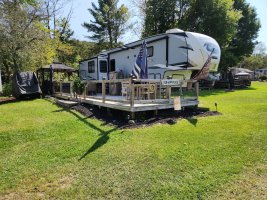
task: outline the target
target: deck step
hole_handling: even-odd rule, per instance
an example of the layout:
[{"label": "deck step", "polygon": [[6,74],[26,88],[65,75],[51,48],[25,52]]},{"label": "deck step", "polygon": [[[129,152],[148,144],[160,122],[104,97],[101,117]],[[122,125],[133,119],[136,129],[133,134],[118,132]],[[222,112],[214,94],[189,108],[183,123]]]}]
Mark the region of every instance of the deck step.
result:
[{"label": "deck step", "polygon": [[55,102],[59,105],[65,107],[70,108],[78,104],[78,102],[68,100],[56,99]]}]

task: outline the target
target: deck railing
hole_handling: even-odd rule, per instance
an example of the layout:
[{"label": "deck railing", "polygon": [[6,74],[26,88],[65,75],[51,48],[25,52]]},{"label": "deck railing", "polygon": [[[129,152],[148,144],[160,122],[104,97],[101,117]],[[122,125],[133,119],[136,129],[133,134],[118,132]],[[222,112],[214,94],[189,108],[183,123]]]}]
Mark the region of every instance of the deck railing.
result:
[{"label": "deck railing", "polygon": [[[80,94],[75,94],[73,90],[73,82],[70,81],[66,82],[54,82],[54,93],[62,95],[67,94],[73,97],[81,98],[85,99],[88,97],[97,99],[101,98],[103,103],[110,99],[107,92],[107,86],[110,84],[117,84],[121,86],[121,90],[119,94],[112,96],[121,96],[121,98],[117,100],[112,97],[112,101],[127,102],[132,106],[136,103],[151,103],[155,102],[159,103],[168,101],[171,102],[174,94],[172,88],[178,88],[178,94],[176,90],[175,95],[183,97],[183,90],[193,90],[194,94],[193,98],[198,99],[199,93],[199,82],[192,80],[186,80],[178,81],[177,79],[177,84],[169,85],[164,83],[164,82],[172,81],[172,79],[165,80],[159,79],[118,79],[114,80],[97,80],[83,81],[85,85],[84,91]],[[93,86],[95,93],[90,95],[88,89]],[[97,93],[101,93],[100,97],[94,94]],[[121,93],[124,92],[124,94]]]}]

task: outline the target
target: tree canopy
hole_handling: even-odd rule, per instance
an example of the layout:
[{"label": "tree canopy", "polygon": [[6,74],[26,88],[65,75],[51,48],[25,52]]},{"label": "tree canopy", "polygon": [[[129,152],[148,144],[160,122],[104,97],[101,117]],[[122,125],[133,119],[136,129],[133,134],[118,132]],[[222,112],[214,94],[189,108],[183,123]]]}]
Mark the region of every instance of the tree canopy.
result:
[{"label": "tree canopy", "polygon": [[118,0],[98,0],[98,6],[93,3],[92,4],[92,8],[89,8],[88,10],[92,16],[93,16],[94,20],[90,20],[90,23],[84,22],[83,26],[87,29],[89,33],[93,33],[88,37],[91,39],[98,42],[98,43],[103,44],[108,41],[109,47],[110,48],[112,48],[118,44],[118,40],[121,35],[123,34],[126,29],[127,28],[126,23],[129,17],[128,10],[128,9],[123,3],[119,8],[118,5]]},{"label": "tree canopy", "polygon": [[72,39],[73,31],[70,27],[69,22],[71,15],[71,10],[66,18],[58,14],[59,10],[62,9],[62,4],[66,0],[0,0],[0,69],[6,77],[6,81],[10,79],[10,75],[17,71],[30,70],[35,70],[40,67],[56,61],[64,62],[72,66],[77,67],[80,59],[84,59],[91,55],[94,44],[90,42],[82,42]]},{"label": "tree canopy", "polygon": [[[50,60],[45,57],[42,52],[51,50],[48,48],[43,49],[44,45],[48,39],[45,32],[42,28],[40,11],[36,1],[30,1],[2,0],[0,7],[0,67],[5,70],[5,72],[8,76],[15,71],[22,69],[27,66],[29,68],[35,64],[42,63],[44,59]],[[37,56],[39,59],[37,60],[32,58]],[[47,55],[50,53],[46,52],[45,54]],[[36,62],[34,64],[31,62]]]}]

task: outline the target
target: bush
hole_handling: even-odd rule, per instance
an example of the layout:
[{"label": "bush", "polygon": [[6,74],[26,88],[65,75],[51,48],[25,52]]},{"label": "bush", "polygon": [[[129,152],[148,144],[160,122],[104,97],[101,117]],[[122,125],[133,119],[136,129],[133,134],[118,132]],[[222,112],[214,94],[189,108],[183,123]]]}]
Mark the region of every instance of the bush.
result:
[{"label": "bush", "polygon": [[11,96],[12,94],[12,83],[6,83],[4,84],[3,85],[3,91],[2,96]]},{"label": "bush", "polygon": [[262,81],[266,81],[267,80],[267,76],[263,75],[259,77],[259,80]]},{"label": "bush", "polygon": [[82,82],[79,77],[75,77],[73,84],[73,91],[76,95],[76,97],[78,93],[78,95],[82,94],[85,88],[85,83]]}]

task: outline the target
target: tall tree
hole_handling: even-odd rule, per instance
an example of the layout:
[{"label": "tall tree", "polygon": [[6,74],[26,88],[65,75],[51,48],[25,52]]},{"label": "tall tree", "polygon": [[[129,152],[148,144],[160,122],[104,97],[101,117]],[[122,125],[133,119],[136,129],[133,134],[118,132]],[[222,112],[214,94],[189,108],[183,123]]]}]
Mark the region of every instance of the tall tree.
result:
[{"label": "tall tree", "polygon": [[254,71],[254,70],[263,68],[267,68],[267,56],[265,55],[266,56],[256,55],[250,55],[252,56],[245,57],[239,65],[243,68],[246,68]]},{"label": "tall tree", "polygon": [[26,65],[30,63],[32,66],[32,63],[28,62],[31,57],[32,53],[41,46],[40,43],[45,40],[46,36],[45,32],[41,30],[40,16],[40,12],[39,7],[37,1],[31,0],[17,1],[19,0],[2,0],[0,4],[0,67],[4,70],[6,75],[10,78],[10,74],[18,70],[20,70]]},{"label": "tall tree", "polygon": [[90,20],[90,23],[84,22],[83,26],[89,31],[87,32],[93,33],[88,37],[91,39],[96,41],[101,44],[108,42],[109,44],[109,48],[112,48],[118,44],[118,40],[121,35],[125,32],[126,28],[127,28],[126,23],[129,17],[128,10],[128,9],[123,3],[119,8],[118,5],[118,0],[98,0],[98,6],[96,6],[93,2],[92,4],[92,8],[89,8],[88,10],[92,16],[93,16],[94,20]]},{"label": "tall tree", "polygon": [[53,59],[61,62],[65,62],[66,60],[65,58],[71,56],[73,52],[73,48],[71,44],[70,43],[72,35],[73,37],[74,32],[70,27],[69,23],[72,15],[72,5],[66,17],[61,16],[60,12],[64,7],[64,5],[69,1],[67,0],[41,0],[44,2],[42,4],[42,8],[44,12],[44,20],[43,20],[46,28],[47,28],[50,38],[53,42],[52,43],[52,47],[55,52],[55,55]]},{"label": "tall tree", "polygon": [[242,57],[248,56],[252,53],[254,48],[257,43],[256,39],[258,35],[258,32],[260,27],[260,23],[256,13],[255,8],[251,7],[248,3],[245,2],[245,0],[235,0],[233,7],[241,13],[242,15],[238,22],[237,27],[237,32],[235,36],[233,37],[228,46],[223,49],[224,51],[223,58],[221,64],[221,66],[230,67],[234,66],[244,58]]},{"label": "tall tree", "polygon": [[200,32],[209,35],[217,40],[221,45],[226,46],[231,40],[234,36],[236,32],[236,25],[240,17],[240,12],[236,11],[233,7],[234,0],[208,0],[204,1],[200,0],[148,0],[146,3],[145,18],[143,36],[147,36],[159,33],[162,33],[171,28],[178,27],[185,30],[192,31]]},{"label": "tall tree", "polygon": [[206,34],[216,39],[221,47],[227,46],[232,39],[236,34],[237,30],[236,26],[241,16],[241,13],[233,8],[234,0],[204,0],[206,1],[199,0],[195,0],[191,2],[190,7],[186,13],[182,21],[178,22],[181,28],[186,29],[184,30],[194,31]]},{"label": "tall tree", "polygon": [[221,47],[222,53],[221,62],[219,67],[221,71],[225,71],[236,62],[236,56],[227,50],[231,42],[236,36],[238,29],[238,24],[239,20],[242,16],[242,13],[234,8],[234,0],[209,0],[203,1],[199,0],[195,0],[191,2],[191,6],[183,20],[179,24],[183,29],[203,33],[212,37],[216,39]]},{"label": "tall tree", "polygon": [[167,30],[173,27],[175,27],[176,19],[176,0],[149,0],[146,2],[145,11],[145,17],[143,33],[142,32],[143,37],[145,37],[165,32]]},{"label": "tall tree", "polygon": [[65,42],[65,43],[69,42],[74,33],[74,32],[70,27],[69,21],[68,18],[64,18],[66,17],[59,19],[57,23],[58,23],[58,27],[59,37],[61,42]]},{"label": "tall tree", "polygon": [[[61,25],[61,27],[68,25],[71,18],[72,13],[73,11],[71,6],[69,13],[68,12],[67,17],[62,17],[60,14],[61,10],[65,7],[63,6],[68,3],[68,0],[38,0],[41,1],[42,7],[44,14],[44,23],[47,28],[50,32],[50,37],[56,37],[56,34],[58,34],[59,25]],[[62,29],[59,33],[60,33],[60,36],[64,34],[66,33],[61,31],[66,29]]]}]

